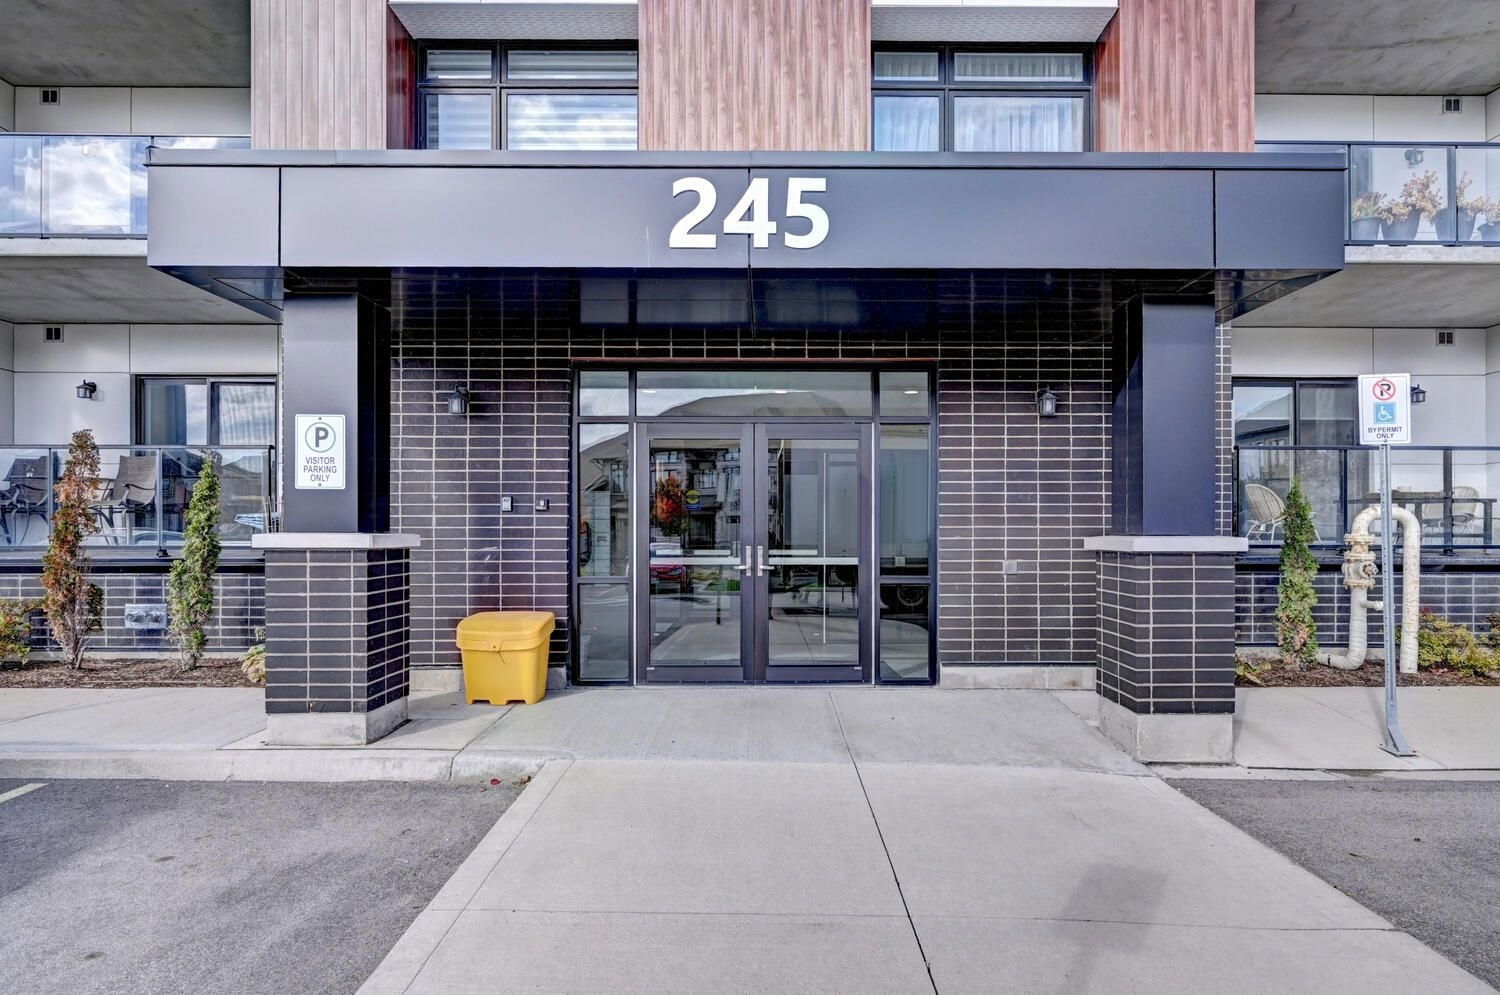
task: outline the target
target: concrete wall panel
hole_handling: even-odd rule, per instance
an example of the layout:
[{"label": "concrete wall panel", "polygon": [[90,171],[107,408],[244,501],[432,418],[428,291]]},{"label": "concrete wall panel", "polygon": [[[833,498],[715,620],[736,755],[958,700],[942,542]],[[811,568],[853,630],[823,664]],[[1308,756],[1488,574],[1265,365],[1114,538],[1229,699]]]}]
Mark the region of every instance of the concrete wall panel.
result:
[{"label": "concrete wall panel", "polygon": [[12,85],[0,79],[0,131],[9,131],[14,130],[15,122],[15,90]]},{"label": "concrete wall panel", "polygon": [[1374,125],[1373,97],[1365,95],[1257,94],[1255,109],[1255,139],[1259,142],[1294,141],[1372,141]]},{"label": "concrete wall panel", "polygon": [[137,374],[274,374],[278,372],[279,325],[132,325],[130,332],[130,370]]},{"label": "concrete wall panel", "polygon": [[20,324],[15,326],[15,370],[23,373],[77,371],[89,371],[93,373],[129,371],[129,326],[124,324],[69,324],[63,326],[63,340],[59,342],[45,342],[45,324]]},{"label": "concrete wall panel", "polygon": [[40,103],[40,87],[23,86],[15,89],[15,130],[23,132],[76,133],[129,133],[131,95],[128,87],[60,87],[59,103],[47,106]]},{"label": "concrete wall panel", "polygon": [[250,90],[237,88],[136,88],[131,91],[131,131],[141,134],[168,135],[245,136],[250,134]]},{"label": "concrete wall panel", "polygon": [[1485,141],[1485,110],[1483,97],[1462,97],[1463,111],[1455,113],[1442,114],[1442,96],[1375,96],[1373,100],[1373,139],[1377,141]]},{"label": "concrete wall panel", "polygon": [[[94,431],[96,441],[101,444],[128,444],[132,442],[131,407],[131,376],[126,373],[99,373],[91,371],[19,373],[15,375],[15,405],[14,440],[21,444],[64,444],[75,430],[88,428]],[[75,397],[75,388],[85,374],[99,386],[95,398],[87,400]]]}]

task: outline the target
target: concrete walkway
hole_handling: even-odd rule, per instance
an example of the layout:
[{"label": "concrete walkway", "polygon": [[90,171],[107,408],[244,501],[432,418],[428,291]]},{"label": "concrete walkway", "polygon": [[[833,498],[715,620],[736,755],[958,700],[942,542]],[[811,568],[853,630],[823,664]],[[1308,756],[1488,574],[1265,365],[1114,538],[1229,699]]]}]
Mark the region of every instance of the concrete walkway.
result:
[{"label": "concrete walkway", "polygon": [[1088,703],[1048,692],[737,689],[565,694],[513,713],[476,739],[473,747],[555,755],[418,919],[362,990],[369,995],[398,992],[939,991],[1303,990],[1487,992],[1487,987],[1361,906],[1190,801],[1116,750],[1074,712]]},{"label": "concrete walkway", "polygon": [[1399,689],[1398,702],[1401,726],[1417,757],[1397,758],[1381,750],[1385,693],[1379,688],[1251,688],[1239,690],[1235,720],[1235,760],[1240,767],[1288,770],[1357,770],[1390,771],[1492,770],[1500,768],[1500,687],[1456,688],[1416,687]]}]

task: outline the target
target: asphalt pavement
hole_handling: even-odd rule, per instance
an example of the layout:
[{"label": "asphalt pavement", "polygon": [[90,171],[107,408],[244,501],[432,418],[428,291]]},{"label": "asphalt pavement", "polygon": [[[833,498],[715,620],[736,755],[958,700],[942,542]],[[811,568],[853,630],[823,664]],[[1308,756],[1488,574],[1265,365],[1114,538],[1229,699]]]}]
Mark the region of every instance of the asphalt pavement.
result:
[{"label": "asphalt pavement", "polygon": [[[51,782],[0,804],[0,991],[35,993],[217,993],[354,992],[518,794],[512,785],[349,784],[76,780]],[[0,780],[0,798],[33,781]]]},{"label": "asphalt pavement", "polygon": [[1179,790],[1347,894],[1493,986],[1500,987],[1500,874],[1494,858],[1500,850],[1500,780],[1461,781],[1372,778],[1331,781],[1259,780],[1173,780]]}]

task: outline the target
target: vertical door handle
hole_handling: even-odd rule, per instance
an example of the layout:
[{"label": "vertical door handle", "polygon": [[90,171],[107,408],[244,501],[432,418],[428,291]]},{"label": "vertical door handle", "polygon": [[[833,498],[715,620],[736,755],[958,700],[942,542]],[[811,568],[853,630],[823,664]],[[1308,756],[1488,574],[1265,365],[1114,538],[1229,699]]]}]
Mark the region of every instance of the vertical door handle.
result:
[{"label": "vertical door handle", "polygon": [[752,546],[746,545],[743,552],[743,560],[738,566],[738,570],[748,575],[753,570],[752,551]]},{"label": "vertical door handle", "polygon": [[765,549],[764,545],[758,545],[756,548],[758,564],[757,569],[757,574],[762,576],[766,575],[769,571]]}]

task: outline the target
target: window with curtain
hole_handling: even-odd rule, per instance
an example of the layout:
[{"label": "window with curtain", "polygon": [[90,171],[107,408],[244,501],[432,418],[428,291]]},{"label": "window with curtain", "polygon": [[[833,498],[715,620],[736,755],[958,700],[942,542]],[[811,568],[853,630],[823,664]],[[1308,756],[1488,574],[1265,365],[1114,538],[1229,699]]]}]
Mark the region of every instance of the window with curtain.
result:
[{"label": "window with curtain", "polygon": [[613,47],[566,47],[546,48],[470,42],[443,42],[426,45],[421,52],[422,78],[420,92],[423,147],[437,149],[592,150],[633,150],[637,147],[638,57],[635,49]]},{"label": "window with curtain", "polygon": [[872,148],[876,151],[1053,152],[1083,151],[1091,147],[1092,74],[1091,53],[1089,49],[1055,50],[979,49],[973,46],[912,46],[883,47],[872,53]]}]

